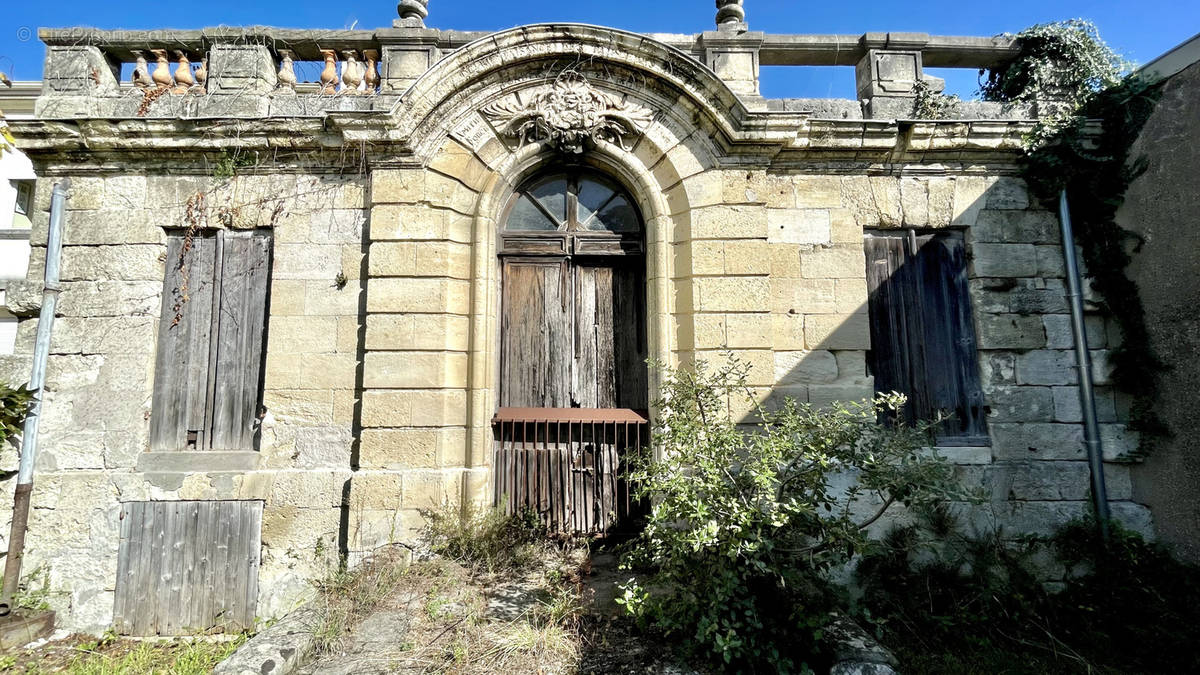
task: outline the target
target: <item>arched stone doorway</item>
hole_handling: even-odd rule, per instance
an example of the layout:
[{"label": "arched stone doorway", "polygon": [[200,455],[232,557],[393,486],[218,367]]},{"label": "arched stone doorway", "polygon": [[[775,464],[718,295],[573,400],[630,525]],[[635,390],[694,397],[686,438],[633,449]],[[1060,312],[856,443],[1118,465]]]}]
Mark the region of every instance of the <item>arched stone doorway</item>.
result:
[{"label": "arched stone doorway", "polygon": [[556,166],[525,181],[513,194],[502,213],[498,249],[501,269],[499,410],[496,419],[496,500],[511,510],[531,508],[552,528],[570,531],[604,531],[631,513],[631,500],[621,474],[629,451],[643,447],[648,396],[644,222],[632,196],[618,183],[584,166]]}]

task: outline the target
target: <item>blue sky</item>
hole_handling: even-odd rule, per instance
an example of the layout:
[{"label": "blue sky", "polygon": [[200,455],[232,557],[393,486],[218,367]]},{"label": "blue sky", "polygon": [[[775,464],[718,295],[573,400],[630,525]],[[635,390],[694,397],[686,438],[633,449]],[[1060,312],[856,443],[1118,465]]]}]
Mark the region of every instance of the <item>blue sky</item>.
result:
[{"label": "blue sky", "polygon": [[[1152,0],[1116,2],[1090,2],[1043,0],[887,2],[810,2],[803,0],[745,0],[751,29],[779,33],[860,33],[868,31],[912,31],[957,35],[988,35],[1016,31],[1035,23],[1078,17],[1094,20],[1104,38],[1127,58],[1144,63],[1200,32],[1200,3],[1195,0]],[[180,3],[163,2],[122,4],[87,0],[42,0],[9,3],[0,33],[0,68],[16,80],[40,79],[43,48],[36,38],[37,27],[86,26],[126,29],[256,24],[303,28],[386,27],[396,15],[394,2],[298,2],[226,0]],[[496,30],[526,23],[561,21],[593,23],[642,32],[697,32],[712,28],[715,11],[713,0],[523,0],[517,3],[494,0],[431,0],[428,26],[468,30]],[[763,95],[775,97],[853,97],[853,70],[848,68],[768,68],[763,73]],[[937,71],[938,76],[948,76],[948,90],[968,97],[975,92],[975,71]]]}]

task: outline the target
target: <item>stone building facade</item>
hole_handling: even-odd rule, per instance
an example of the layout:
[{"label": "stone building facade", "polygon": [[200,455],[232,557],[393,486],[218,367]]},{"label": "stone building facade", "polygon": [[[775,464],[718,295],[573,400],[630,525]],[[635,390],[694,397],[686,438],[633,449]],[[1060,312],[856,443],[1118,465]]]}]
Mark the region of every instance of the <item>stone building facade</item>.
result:
[{"label": "stone building facade", "polygon": [[[100,631],[119,616],[123,586],[180,587],[181,579],[123,577],[122,547],[137,543],[129,505],[150,502],[253,502],[261,507],[260,540],[252,615],[274,617],[296,606],[343,552],[353,557],[393,542],[412,543],[423,522],[419,510],[448,501],[493,501],[493,419],[501,399],[503,248],[515,193],[541,173],[565,166],[605,179],[630,195],[643,232],[645,353],[663,362],[686,364],[731,353],[748,362],[755,396],[824,403],[872,396],[872,314],[863,237],[911,232],[898,242],[952,232],[962,246],[969,329],[952,341],[969,345],[986,434],[939,449],[991,495],[977,522],[1040,533],[1088,511],[1088,485],[1057,220],[1029,197],[1016,169],[1031,111],[964,103],[962,120],[912,120],[914,88],[924,65],[979,67],[1013,56],[1007,40],[891,33],[856,36],[785,36],[749,31],[736,15],[701,35],[644,35],[584,25],[531,25],[491,34],[433,30],[412,14],[376,31],[209,30],[142,33],[60,30],[40,33],[49,50],[37,119],[12,123],[19,144],[37,166],[30,270],[25,284],[9,284],[8,309],[21,318],[16,357],[3,357],[4,380],[27,378],[44,260],[51,185],[69,177],[61,299],[53,336],[25,569],[44,569],[63,626]],[[215,231],[255,233],[269,241],[261,378],[248,448],[156,447],[152,434],[163,396],[164,343],[196,288],[177,278],[186,253]],[[764,98],[757,92],[760,65],[855,65],[861,101]],[[141,52],[160,47],[207,59],[205,81],[154,87],[123,84]],[[1114,458],[1137,443],[1124,430],[1125,402],[1103,379],[1109,327],[1092,316],[1089,339],[1097,369],[1106,452]],[[325,56],[346,72],[346,53],[380,62],[374,79],[359,66],[329,94],[322,84],[291,86],[288,75]],[[1149,510],[1132,501],[1128,466],[1110,462],[1106,476],[1114,514],[1138,529],[1149,529]],[[159,69],[134,65],[135,80]]]}]

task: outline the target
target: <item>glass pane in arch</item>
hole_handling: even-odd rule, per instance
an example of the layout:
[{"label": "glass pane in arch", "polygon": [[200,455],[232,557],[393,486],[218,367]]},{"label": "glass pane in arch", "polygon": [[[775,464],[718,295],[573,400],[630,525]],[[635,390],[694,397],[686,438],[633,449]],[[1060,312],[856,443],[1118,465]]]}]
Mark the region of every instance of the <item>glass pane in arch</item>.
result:
[{"label": "glass pane in arch", "polygon": [[562,178],[555,178],[539,184],[528,190],[528,194],[537,200],[546,210],[550,215],[560,223],[565,223],[567,218],[566,206],[567,184],[566,180]]},{"label": "glass pane in arch", "polygon": [[603,206],[585,225],[586,229],[596,231],[606,231],[626,233],[639,231],[640,227],[639,219],[636,211],[626,198],[621,195],[616,195]]},{"label": "glass pane in arch", "polygon": [[554,222],[540,209],[536,206],[528,195],[522,194],[514,205],[510,212],[505,226],[505,230],[524,231],[554,231],[559,228],[559,224]]},{"label": "glass pane in arch", "polygon": [[[616,194],[611,188],[599,182],[585,178],[579,180],[578,199],[578,220],[585,229],[592,229],[589,220],[595,213],[603,208]],[[601,227],[597,229],[605,229]]]}]

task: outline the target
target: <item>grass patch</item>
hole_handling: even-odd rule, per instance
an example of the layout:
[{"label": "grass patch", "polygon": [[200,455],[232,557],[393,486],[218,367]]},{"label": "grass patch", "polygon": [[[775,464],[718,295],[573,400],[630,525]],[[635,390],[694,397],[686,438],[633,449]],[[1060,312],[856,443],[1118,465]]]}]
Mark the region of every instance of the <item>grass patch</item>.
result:
[{"label": "grass patch", "polygon": [[101,638],[80,635],[30,650],[17,650],[0,655],[0,672],[31,675],[46,673],[66,673],[70,675],[206,675],[245,641],[246,635],[223,641],[198,638],[183,638],[171,640],[139,640],[118,638],[110,633]]},{"label": "grass patch", "polygon": [[397,588],[409,565],[408,550],[388,546],[370,555],[357,567],[351,570],[340,567],[318,583],[318,620],[313,629],[315,640],[314,649],[318,655],[334,651],[340,646],[353,628]]}]

